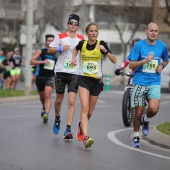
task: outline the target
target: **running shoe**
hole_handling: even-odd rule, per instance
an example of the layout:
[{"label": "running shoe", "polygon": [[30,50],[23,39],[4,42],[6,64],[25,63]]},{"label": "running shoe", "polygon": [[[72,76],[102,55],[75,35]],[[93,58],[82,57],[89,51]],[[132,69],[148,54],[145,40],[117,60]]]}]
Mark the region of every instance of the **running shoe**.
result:
[{"label": "running shoe", "polygon": [[78,125],[78,129],[76,135],[78,141],[82,141],[83,139],[83,134],[81,126],[81,122],[79,120]]},{"label": "running shoe", "polygon": [[53,126],[53,133],[55,134],[59,134],[60,132],[60,127],[61,119],[57,120],[56,118]]},{"label": "running shoe", "polygon": [[71,129],[67,128],[65,132],[64,133],[63,139],[69,139],[67,140],[72,139],[73,139],[73,135],[71,131]]},{"label": "running shoe", "polygon": [[144,121],[144,116],[147,114],[143,114],[145,115],[142,115],[142,132],[144,136],[147,136],[149,132],[149,121]]},{"label": "running shoe", "polygon": [[88,136],[84,137],[83,141],[85,148],[87,148],[91,147],[91,146],[94,142],[94,140]]},{"label": "running shoe", "polygon": [[43,122],[46,123],[48,122],[48,114],[46,113],[44,113],[42,117],[43,118]]},{"label": "running shoe", "polygon": [[136,136],[137,137],[133,137],[132,142],[132,147],[140,147],[140,137]]}]

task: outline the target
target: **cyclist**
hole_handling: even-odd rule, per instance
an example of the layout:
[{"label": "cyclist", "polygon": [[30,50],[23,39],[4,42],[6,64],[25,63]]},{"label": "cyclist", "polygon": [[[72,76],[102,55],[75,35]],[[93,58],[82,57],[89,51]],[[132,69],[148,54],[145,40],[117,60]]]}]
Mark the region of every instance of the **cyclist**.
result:
[{"label": "cyclist", "polygon": [[[115,75],[118,75],[116,76],[120,75],[121,71],[122,70],[126,68],[129,64],[129,60],[126,58],[122,63],[115,71]],[[133,48],[136,43],[137,42],[141,40],[140,38],[135,38],[133,39],[132,40],[132,46]],[[135,69],[132,69],[132,73],[134,70]]]}]

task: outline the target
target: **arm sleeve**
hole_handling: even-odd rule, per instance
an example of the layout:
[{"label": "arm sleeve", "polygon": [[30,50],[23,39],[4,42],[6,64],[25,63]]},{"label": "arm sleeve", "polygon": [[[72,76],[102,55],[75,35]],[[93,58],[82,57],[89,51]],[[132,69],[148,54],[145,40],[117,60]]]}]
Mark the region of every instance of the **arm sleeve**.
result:
[{"label": "arm sleeve", "polygon": [[77,51],[81,51],[84,41],[79,41],[78,45],[76,45],[76,49]]},{"label": "arm sleeve", "polygon": [[125,69],[128,65],[129,64],[129,60],[127,59],[125,59],[120,66],[121,71],[122,70]]},{"label": "arm sleeve", "polygon": [[[100,43],[100,45],[103,45],[108,52],[112,54],[112,53],[109,48],[105,42],[101,40]],[[105,52],[101,51],[102,54],[105,54],[103,53]]]}]

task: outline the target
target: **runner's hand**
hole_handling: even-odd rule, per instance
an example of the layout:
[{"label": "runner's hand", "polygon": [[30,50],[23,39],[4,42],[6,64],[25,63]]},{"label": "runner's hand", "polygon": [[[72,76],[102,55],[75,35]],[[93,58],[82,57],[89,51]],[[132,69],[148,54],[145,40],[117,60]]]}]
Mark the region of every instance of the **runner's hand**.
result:
[{"label": "runner's hand", "polygon": [[154,58],[154,54],[152,53],[151,52],[147,58],[146,57],[147,62],[149,62]]},{"label": "runner's hand", "polygon": [[74,60],[71,61],[71,66],[76,66],[77,65],[76,60],[72,61]]},{"label": "runner's hand", "polygon": [[44,59],[44,64],[49,64],[50,62],[47,58],[45,61]]},{"label": "runner's hand", "polygon": [[62,47],[62,51],[68,51],[70,47],[70,45],[65,45]]},{"label": "runner's hand", "polygon": [[118,75],[116,76],[120,75],[120,70],[121,72],[120,68],[119,68],[115,70],[115,75]]}]

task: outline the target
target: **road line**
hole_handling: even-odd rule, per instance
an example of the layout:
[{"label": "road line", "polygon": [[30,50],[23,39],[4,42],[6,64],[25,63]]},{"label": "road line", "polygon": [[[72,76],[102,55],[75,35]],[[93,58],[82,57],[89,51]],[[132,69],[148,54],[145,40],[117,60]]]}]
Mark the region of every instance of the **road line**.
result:
[{"label": "road line", "polygon": [[115,135],[120,132],[121,132],[132,129],[133,128],[128,128],[126,129],[121,129],[116,131],[110,132],[107,134],[108,137],[111,141],[120,146],[131,150],[139,152],[153,156],[166,159],[170,160],[170,157],[168,157],[161,155],[153,153],[146,151],[144,151],[138,148],[134,148],[130,146],[124,144],[117,139]]}]

